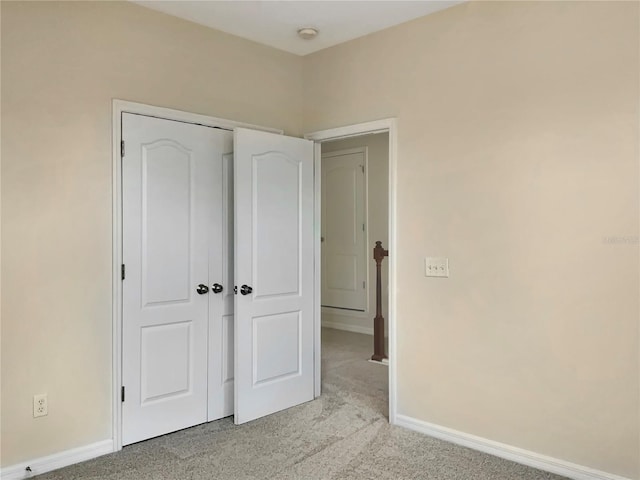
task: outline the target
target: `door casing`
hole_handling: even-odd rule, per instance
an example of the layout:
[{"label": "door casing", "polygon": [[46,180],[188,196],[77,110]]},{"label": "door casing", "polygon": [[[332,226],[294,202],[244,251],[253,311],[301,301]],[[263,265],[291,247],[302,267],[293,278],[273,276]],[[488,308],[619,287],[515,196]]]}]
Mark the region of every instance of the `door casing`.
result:
[{"label": "door casing", "polygon": [[[173,109],[114,99],[112,103],[112,427],[113,451],[122,450],[122,407],[120,393],[122,382],[122,285],[121,276],[122,254],[122,175],[121,152],[122,113],[131,113],[232,130],[237,127],[249,128],[283,135],[282,130]],[[309,133],[303,137],[315,142],[314,155],[315,189],[314,220],[314,334],[315,347],[314,352],[315,376],[314,392],[317,399],[321,393],[321,317],[320,298],[321,286],[320,267],[321,207],[320,203],[321,171],[321,142],[377,133],[388,132],[389,136],[389,340],[389,422],[395,425],[397,416],[396,365],[396,199],[397,128],[395,117]]]}]

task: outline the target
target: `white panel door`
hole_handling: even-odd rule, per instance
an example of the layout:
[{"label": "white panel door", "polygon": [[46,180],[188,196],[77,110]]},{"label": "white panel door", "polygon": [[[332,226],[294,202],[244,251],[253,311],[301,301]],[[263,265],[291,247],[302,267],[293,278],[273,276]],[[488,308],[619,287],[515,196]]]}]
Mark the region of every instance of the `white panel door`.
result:
[{"label": "white panel door", "polygon": [[367,304],[366,273],[365,178],[364,170],[365,162],[365,149],[359,149],[322,154],[322,204],[321,208],[322,222],[322,288],[321,297],[323,306],[365,312]]},{"label": "white panel door", "polygon": [[123,407],[123,444],[128,444],[207,421],[208,360],[207,356],[210,268],[223,272],[221,259],[209,257],[216,252],[219,258],[222,251],[222,155],[230,149],[230,133],[217,129],[132,114],[123,114],[122,125],[126,151],[123,160],[123,259],[127,275],[123,281],[123,385],[126,389]]},{"label": "white panel door", "polygon": [[[220,204],[222,208],[222,225],[210,222],[212,242],[210,244],[210,283],[211,293],[209,297],[209,403],[208,420],[210,421],[232,415],[234,407],[233,399],[234,361],[233,354],[234,332],[234,321],[233,310],[234,306],[233,259],[234,244],[233,213],[233,153],[223,154],[222,167],[222,191],[219,199],[214,199],[212,205]],[[225,151],[232,151],[233,134],[228,132],[225,145]]]},{"label": "white panel door", "polygon": [[313,241],[314,221],[313,142],[302,139],[238,128],[234,134],[235,222],[235,277],[238,290],[235,301],[235,422],[239,424],[314,399],[314,380]]}]

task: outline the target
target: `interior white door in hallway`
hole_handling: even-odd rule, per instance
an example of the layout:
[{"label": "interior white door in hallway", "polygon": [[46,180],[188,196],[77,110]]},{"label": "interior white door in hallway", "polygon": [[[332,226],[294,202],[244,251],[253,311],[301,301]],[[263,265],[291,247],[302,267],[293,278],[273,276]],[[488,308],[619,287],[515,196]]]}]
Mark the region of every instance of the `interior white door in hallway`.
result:
[{"label": "interior white door in hallway", "polygon": [[322,203],[321,207],[322,227],[321,259],[322,263],[322,288],[321,292],[322,306],[363,312],[367,309],[366,269],[366,233],[365,148],[359,148],[322,154]]},{"label": "interior white door in hallway", "polygon": [[235,341],[235,422],[239,424],[314,399],[314,255],[313,248],[314,214],[313,141],[238,128],[234,134],[235,163],[234,168],[235,190],[235,277],[238,288],[235,305],[236,324]]},{"label": "interior white door in hallway", "polygon": [[225,398],[222,372],[217,382],[208,378],[208,371],[222,371],[222,352],[216,348],[215,358],[208,355],[208,343],[224,332],[225,319],[230,315],[229,302],[211,290],[214,283],[222,285],[224,294],[232,288],[222,260],[224,246],[229,240],[223,234],[223,155],[232,150],[232,134],[227,131],[191,124],[131,114],[122,114],[122,131],[126,151],[122,159],[123,231],[123,325],[122,352],[124,399],[122,411],[122,437],[124,445],[201,423],[228,412],[229,407],[213,399]]}]

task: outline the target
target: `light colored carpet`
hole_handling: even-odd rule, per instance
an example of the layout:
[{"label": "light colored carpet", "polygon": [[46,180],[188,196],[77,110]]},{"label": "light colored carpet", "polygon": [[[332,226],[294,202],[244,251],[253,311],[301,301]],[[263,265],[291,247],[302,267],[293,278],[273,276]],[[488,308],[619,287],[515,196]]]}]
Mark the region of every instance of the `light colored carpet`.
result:
[{"label": "light colored carpet", "polygon": [[39,476],[39,480],[186,480],[225,479],[322,480],[337,479],[405,480],[422,479],[455,480],[488,479],[549,480],[562,478],[390,425],[387,420],[387,367],[365,361],[371,353],[372,337],[363,335],[325,329],[323,333],[323,394],[318,400],[236,427],[230,418],[202,425],[126,447],[119,452]]}]

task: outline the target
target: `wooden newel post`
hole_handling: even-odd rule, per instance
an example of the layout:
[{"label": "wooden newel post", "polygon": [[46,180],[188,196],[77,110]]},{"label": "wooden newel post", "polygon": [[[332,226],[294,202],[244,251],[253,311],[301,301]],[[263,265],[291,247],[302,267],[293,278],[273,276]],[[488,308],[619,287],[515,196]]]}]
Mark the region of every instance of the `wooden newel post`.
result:
[{"label": "wooden newel post", "polygon": [[388,358],[385,352],[385,335],[384,318],[382,314],[382,276],[381,267],[384,257],[388,256],[388,250],[384,249],[380,241],[376,241],[376,244],[373,250],[373,257],[376,262],[376,315],[374,319],[374,353],[370,359],[376,361],[381,361]]}]

